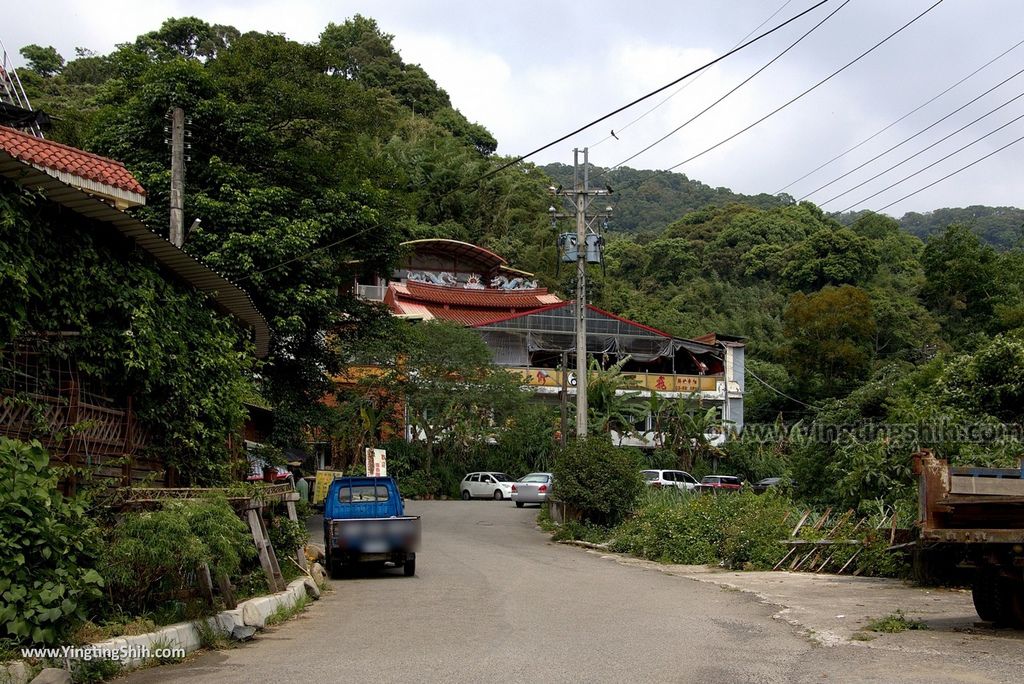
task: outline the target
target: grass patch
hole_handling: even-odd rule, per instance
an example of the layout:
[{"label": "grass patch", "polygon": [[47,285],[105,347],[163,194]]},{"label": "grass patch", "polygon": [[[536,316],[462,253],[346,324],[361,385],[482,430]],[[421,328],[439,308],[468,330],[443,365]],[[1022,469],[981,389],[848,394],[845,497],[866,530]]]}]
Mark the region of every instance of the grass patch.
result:
[{"label": "grass patch", "polygon": [[207,620],[200,620],[192,623],[198,637],[201,648],[209,650],[220,650],[228,647],[230,644],[228,637],[219,631]]},{"label": "grass patch", "polygon": [[591,523],[575,521],[571,521],[557,527],[552,538],[557,541],[583,541],[598,544],[607,542],[610,537],[610,532],[607,528]]},{"label": "grass patch", "polygon": [[895,613],[870,621],[866,628],[871,631],[883,633],[898,633],[910,630],[927,630],[928,626],[922,621],[906,617],[902,610],[898,609]]},{"label": "grass patch", "polygon": [[851,640],[858,641],[870,641],[876,639],[877,637],[867,632],[863,631],[858,631],[851,636]]},{"label": "grass patch", "polygon": [[[98,684],[109,680],[121,674],[123,667],[120,662],[102,659],[86,661],[78,661],[73,664],[71,674],[73,684]],[[52,663],[52,667],[62,668],[64,663]]]},{"label": "grass patch", "polygon": [[167,655],[173,649],[178,647],[168,639],[163,638],[153,642],[151,648],[154,653],[158,652],[163,653],[159,656],[155,656],[148,659],[147,665],[163,665],[179,663],[183,661],[184,657]]},{"label": "grass patch", "polygon": [[305,610],[309,603],[309,599],[307,595],[303,594],[293,605],[289,606],[285,604],[280,605],[266,620],[266,626],[272,626],[284,622]]}]

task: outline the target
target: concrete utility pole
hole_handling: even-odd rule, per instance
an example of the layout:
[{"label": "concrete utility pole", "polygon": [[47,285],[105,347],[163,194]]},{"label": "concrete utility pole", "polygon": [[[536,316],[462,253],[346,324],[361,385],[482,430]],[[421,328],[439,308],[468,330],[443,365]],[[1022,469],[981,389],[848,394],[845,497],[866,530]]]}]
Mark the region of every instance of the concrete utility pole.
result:
[{"label": "concrete utility pole", "polygon": [[589,202],[588,194],[589,187],[588,148],[584,148],[583,153],[584,160],[583,177],[581,182],[579,170],[579,150],[574,148],[574,185],[576,210],[577,260],[576,303],[576,353],[577,399],[576,429],[578,438],[586,437],[588,430],[588,398],[587,394],[588,382],[587,374],[586,289],[586,212]]},{"label": "concrete utility pole", "polygon": [[[580,164],[580,149],[574,149],[574,187],[572,191],[566,191],[561,188],[551,188],[555,195],[563,197],[572,204],[572,215],[575,219],[576,279],[575,323],[576,335],[576,396],[577,400],[576,423],[577,438],[586,437],[588,429],[587,327],[586,323],[587,299],[586,266],[588,262],[600,263],[599,249],[588,245],[588,236],[597,239],[597,235],[590,228],[595,219],[607,217],[611,207],[602,213],[588,215],[588,210],[594,198],[609,194],[612,190],[591,190],[589,186],[589,161],[588,148],[583,148],[583,166],[581,171]],[[557,218],[567,218],[571,215],[559,213],[552,207],[550,211],[553,223]]]},{"label": "concrete utility pole", "polygon": [[183,187],[184,179],[185,117],[184,110],[178,106],[172,110],[171,119],[171,177],[170,200],[170,230],[169,234],[171,243],[180,248],[184,242]]}]

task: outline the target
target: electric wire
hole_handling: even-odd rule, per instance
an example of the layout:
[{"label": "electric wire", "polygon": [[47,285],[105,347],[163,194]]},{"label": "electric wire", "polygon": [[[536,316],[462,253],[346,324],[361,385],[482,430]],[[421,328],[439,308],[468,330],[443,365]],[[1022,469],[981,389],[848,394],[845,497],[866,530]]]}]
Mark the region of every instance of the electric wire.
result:
[{"label": "electric wire", "polygon": [[805,199],[843,179],[928,131],[949,118],[953,116],[977,101],[1023,73],[1023,68],[994,86],[942,117],[923,129],[906,138],[843,174],[802,196],[799,200]]},{"label": "electric wire", "polygon": [[1024,96],[1024,91],[1014,97],[956,130],[948,134],[942,138],[930,144],[906,158],[843,192],[818,204],[818,206],[824,206],[844,196],[899,167],[900,166],[944,142],[950,138],[1007,106]]},{"label": "electric wire", "polygon": [[620,167],[661,143],[693,122],[723,101],[752,80],[781,58],[831,18],[851,1],[845,0],[839,6],[804,33],[782,51],[738,84],[686,121],[650,144],[613,166],[611,170]]},{"label": "electric wire", "polygon": [[[470,181],[462,183],[437,197],[438,202],[461,189],[476,185],[508,168],[525,160],[638,104],[705,70],[732,55],[769,36],[825,4],[831,0],[818,0],[820,1],[768,30],[724,53],[716,58],[672,81],[568,133],[527,153],[508,161]],[[346,238],[318,247],[307,252],[241,278],[235,282],[245,280],[306,258],[320,251],[333,247],[369,231],[367,229]]]},{"label": "electric wire", "polygon": [[328,244],[311,249],[305,253],[283,261],[274,265],[238,278],[233,281],[237,283],[271,271],[297,261],[303,260],[316,253],[342,244],[358,237],[378,227],[376,226],[370,226],[353,234],[332,242]]},{"label": "electric wire", "polygon": [[938,99],[1017,48],[1024,44],[1024,39],[1017,43],[990,60],[928,100],[871,135],[778,190],[772,194],[777,195],[860,147],[904,120]]},{"label": "electric wire", "polygon": [[938,0],[922,12],[864,52],[817,83],[772,111],[742,129],[700,152],[664,170],[671,171],[681,166],[697,159],[741,135],[783,110],[833,78],[877,49],[926,15],[945,0]]},{"label": "electric wire", "polygon": [[[629,128],[665,104],[684,90],[692,85],[708,72],[705,70],[696,75],[692,80],[688,80],[681,86],[665,98],[632,120],[618,128],[619,133]],[[793,0],[787,0],[769,16],[735,43],[733,48],[741,44],[773,19],[787,7]],[[610,134],[595,143],[588,146],[591,149],[595,148],[615,136]]]},{"label": "electric wire", "polygon": [[745,372],[750,375],[767,388],[779,395],[789,400],[808,408],[816,410],[820,410],[820,407],[808,404],[787,394],[776,388],[761,378],[751,369],[749,365],[745,365]]},{"label": "electric wire", "polygon": [[576,135],[618,114],[706,69],[774,33],[830,1],[831,0],[820,0],[820,1],[767,31],[722,54],[718,57],[666,84],[637,98],[630,102],[580,127],[525,154],[518,156],[473,180],[460,185],[441,196],[444,197],[459,189],[475,185],[504,170]]},{"label": "electric wire", "polygon": [[1020,137],[984,156],[970,163],[923,187],[881,207],[878,211],[881,211],[918,194],[977,164],[1014,145],[1024,140],[1024,136]]},{"label": "electric wire", "polygon": [[[890,185],[842,210],[842,214],[873,198],[935,166],[958,153],[1023,118],[1023,114],[993,130],[968,144]],[[919,193],[954,175],[969,168],[1020,141],[1024,139],[1024,135],[973,162],[927,185],[912,193],[890,203],[878,210],[880,211]]]}]

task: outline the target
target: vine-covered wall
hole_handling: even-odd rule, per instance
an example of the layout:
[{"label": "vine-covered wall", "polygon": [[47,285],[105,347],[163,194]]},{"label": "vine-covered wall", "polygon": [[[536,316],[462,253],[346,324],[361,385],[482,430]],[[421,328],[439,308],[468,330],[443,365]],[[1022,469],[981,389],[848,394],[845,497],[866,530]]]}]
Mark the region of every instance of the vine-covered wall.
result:
[{"label": "vine-covered wall", "polygon": [[[73,364],[84,380],[120,402],[131,395],[139,423],[150,432],[150,449],[177,471],[179,483],[207,485],[230,478],[229,439],[239,431],[244,415],[243,398],[250,394],[254,357],[244,334],[229,317],[215,310],[204,296],[161,270],[154,260],[107,225],[87,219],[0,179],[0,362],[16,342],[38,344],[54,363]],[[0,400],[15,400],[8,391]]]}]

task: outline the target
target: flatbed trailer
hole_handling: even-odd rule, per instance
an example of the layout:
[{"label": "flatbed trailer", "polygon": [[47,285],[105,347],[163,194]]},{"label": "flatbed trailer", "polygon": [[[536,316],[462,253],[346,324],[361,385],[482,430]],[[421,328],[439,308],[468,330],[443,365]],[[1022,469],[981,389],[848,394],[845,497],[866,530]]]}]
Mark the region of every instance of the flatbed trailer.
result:
[{"label": "flatbed trailer", "polygon": [[983,620],[1024,629],[1024,467],[1011,469],[952,467],[944,460],[935,458],[929,449],[913,454],[914,470],[919,479],[919,547],[972,572],[972,592],[975,608]]}]

